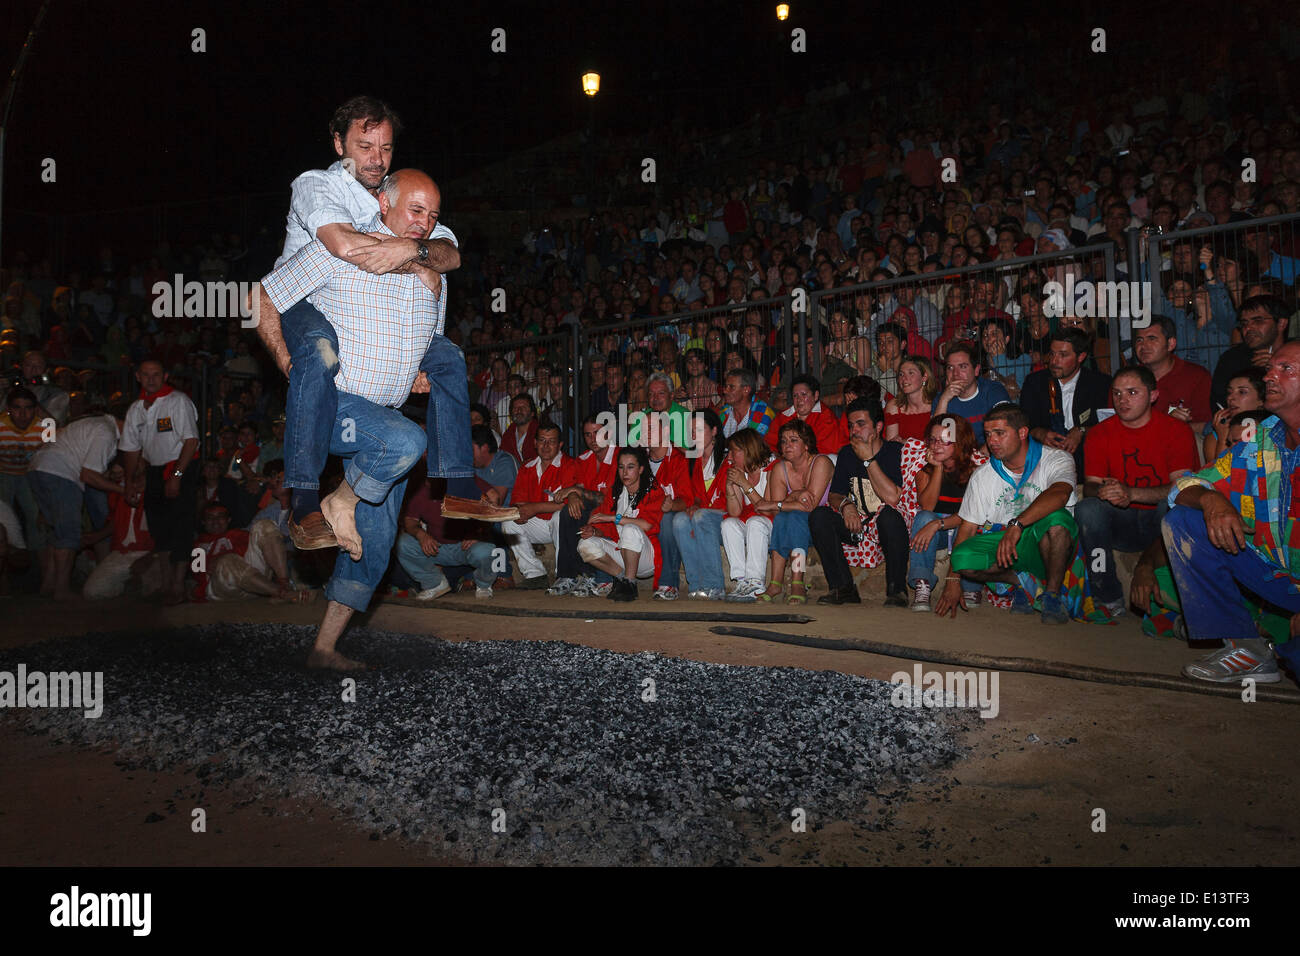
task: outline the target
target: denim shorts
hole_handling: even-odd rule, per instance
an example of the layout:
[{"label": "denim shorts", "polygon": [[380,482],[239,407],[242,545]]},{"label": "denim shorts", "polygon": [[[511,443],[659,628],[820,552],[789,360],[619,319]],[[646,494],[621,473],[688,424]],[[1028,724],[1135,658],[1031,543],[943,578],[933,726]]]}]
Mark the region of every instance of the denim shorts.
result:
[{"label": "denim shorts", "polygon": [[26,476],[44,521],[52,528],[54,548],[79,550],[81,541],[83,490],[71,480],[43,472],[31,471]]}]

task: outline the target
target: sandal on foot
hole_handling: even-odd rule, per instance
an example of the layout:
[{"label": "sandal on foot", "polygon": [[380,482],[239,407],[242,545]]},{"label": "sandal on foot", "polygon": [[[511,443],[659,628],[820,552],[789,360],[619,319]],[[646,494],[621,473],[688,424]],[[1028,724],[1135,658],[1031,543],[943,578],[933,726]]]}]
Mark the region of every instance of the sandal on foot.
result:
[{"label": "sandal on foot", "polygon": [[[766,603],[771,603],[778,599],[781,595],[783,590],[780,584],[774,583],[768,585],[767,589],[758,595],[758,599]],[[771,589],[775,587],[775,592]]]},{"label": "sandal on foot", "polygon": [[799,605],[806,604],[807,600],[807,586],[802,582],[793,582],[790,587],[791,592],[787,598],[786,604],[790,605]]}]

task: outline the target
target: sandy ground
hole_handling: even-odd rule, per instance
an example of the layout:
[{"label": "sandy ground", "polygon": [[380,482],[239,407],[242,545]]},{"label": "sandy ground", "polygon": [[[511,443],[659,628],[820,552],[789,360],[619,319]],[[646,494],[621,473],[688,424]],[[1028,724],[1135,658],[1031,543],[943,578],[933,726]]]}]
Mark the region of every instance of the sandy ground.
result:
[{"label": "sandy ground", "polygon": [[[1000,674],[1000,713],[967,734],[971,755],[889,808],[864,807],[865,826],[809,818],[807,833],[791,834],[789,819],[773,819],[755,863],[926,864],[1242,865],[1294,863],[1300,857],[1294,808],[1300,768],[1293,756],[1296,705],[1235,700],[1007,672]],[[144,773],[119,767],[112,753],[70,749],[24,733],[11,712],[0,723],[0,863],[23,865],[395,865],[457,862],[431,857],[425,849],[360,829],[333,809],[308,802],[255,800],[237,787],[209,788],[193,773]],[[568,640],[619,651],[643,651],[730,664],[831,669],[886,680],[913,662],[855,652],[812,649],[712,634],[704,622],[592,622],[537,617],[545,607],[661,611],[647,596],[631,607],[505,591],[495,603],[520,608],[524,616],[507,617],[455,612],[474,598],[451,595],[429,609],[382,602],[360,622],[372,627],[459,640]],[[808,625],[755,625],[830,638],[859,637],[927,648],[1033,658],[1171,675],[1201,651],[1143,637],[1132,617],[1111,628],[1076,624],[1053,628],[986,607],[953,622],[882,607],[870,599],[860,607],[801,609],[817,620]],[[128,600],[55,606],[35,598],[17,598],[0,605],[6,624],[0,646],[13,647],[54,636],[241,620],[315,624],[322,608],[255,603],[191,605],[169,610]],[[744,611],[744,606],[682,601],[671,609]],[[207,811],[208,833],[191,833],[190,810],[199,805]],[[1105,832],[1095,830],[1099,809],[1105,813]]]}]

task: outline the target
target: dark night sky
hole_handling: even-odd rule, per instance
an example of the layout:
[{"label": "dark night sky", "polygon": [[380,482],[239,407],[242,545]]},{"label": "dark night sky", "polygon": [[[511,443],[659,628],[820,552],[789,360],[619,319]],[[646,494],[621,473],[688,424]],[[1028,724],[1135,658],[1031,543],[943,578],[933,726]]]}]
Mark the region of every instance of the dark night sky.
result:
[{"label": "dark night sky", "polygon": [[[985,23],[984,56],[1023,47],[1012,3],[991,19],[968,7],[891,4],[839,4],[794,0],[792,20],[782,30],[769,0],[594,2],[345,4],[329,2],[276,5],[232,0],[147,4],[54,0],[23,76],[9,129],[5,167],[6,251],[14,248],[23,211],[69,214],[243,194],[283,193],[297,173],[334,160],[325,132],[330,113],[345,98],[365,91],[389,100],[408,126],[397,145],[396,164],[421,166],[443,181],[516,150],[583,127],[588,115],[578,78],[585,63],[595,63],[605,79],[597,107],[601,132],[663,124],[688,104],[707,109],[711,126],[728,127],[766,107],[781,82],[855,58],[887,56],[904,84],[909,71],[925,70],[936,55],[965,57],[973,26]],[[40,0],[7,0],[0,12],[0,64],[8,75]],[[808,54],[790,55],[788,31],[795,23],[808,29]],[[497,26],[507,29],[507,54],[490,53],[490,31]],[[206,29],[207,53],[191,53],[191,29]],[[41,160],[57,160],[57,183],[40,182]],[[454,212],[455,196],[449,194],[444,210]],[[1072,35],[1091,18],[1078,17]]]},{"label": "dark night sky", "polygon": [[[678,97],[717,96],[720,113],[746,97],[740,92],[774,79],[750,52],[758,42],[775,49],[774,4],[757,2],[596,4],[409,4],[409,12],[369,17],[358,4],[246,5],[242,3],[183,2],[132,15],[132,5],[53,1],[21,84],[8,140],[6,202],[19,209],[81,210],[186,198],[283,189],[297,172],[332,160],[324,130],[331,110],[350,94],[367,91],[391,101],[408,126],[397,153],[398,164],[424,163],[441,178],[585,124],[587,104],[579,89],[580,66],[589,55],[604,76],[600,121],[605,128],[662,120]],[[3,15],[1,57],[7,72],[39,5],[38,0],[10,0]],[[844,42],[833,29],[819,31],[806,15],[803,21],[826,55]],[[48,155],[59,162],[55,186],[39,183],[40,161]],[[497,26],[507,29],[507,54],[489,52],[490,31]],[[207,53],[191,53],[190,30],[207,29]]]}]

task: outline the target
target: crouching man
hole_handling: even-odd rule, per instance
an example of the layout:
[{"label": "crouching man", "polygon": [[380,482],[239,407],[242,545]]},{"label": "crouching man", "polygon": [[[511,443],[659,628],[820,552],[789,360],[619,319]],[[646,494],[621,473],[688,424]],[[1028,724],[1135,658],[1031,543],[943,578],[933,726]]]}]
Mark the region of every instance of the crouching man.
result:
[{"label": "crouching man", "polygon": [[950,560],[951,570],[935,613],[954,616],[961,601],[961,577],[983,583],[1000,582],[1013,585],[1012,613],[1033,613],[1034,602],[1021,586],[1016,572],[1027,571],[1044,586],[1040,614],[1043,623],[1064,624],[1070,619],[1061,590],[1066,572],[1073,559],[1078,531],[1072,512],[1075,501],[1076,470],[1073,455],[1064,449],[1048,447],[1030,437],[1028,420],[1018,404],[1002,403],[993,407],[983,418],[984,432],[991,459],[973,473],[958,512],[961,519]]},{"label": "crouching man", "polygon": [[1295,669],[1300,663],[1300,451],[1300,343],[1286,343],[1271,354],[1265,378],[1265,418],[1246,429],[1242,439],[1209,468],[1177,480],[1162,530],[1171,569],[1191,640],[1222,639],[1225,647],[1182,669],[1185,676],[1218,683],[1237,683],[1247,677],[1261,683],[1279,682],[1281,674],[1266,640],[1260,637],[1252,615],[1239,599],[1239,587],[1292,614],[1289,640],[1275,644],[1274,650]]}]

